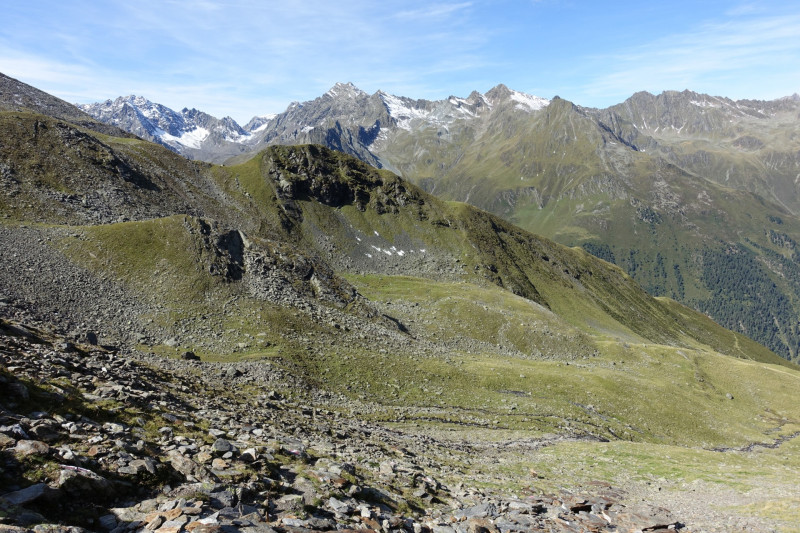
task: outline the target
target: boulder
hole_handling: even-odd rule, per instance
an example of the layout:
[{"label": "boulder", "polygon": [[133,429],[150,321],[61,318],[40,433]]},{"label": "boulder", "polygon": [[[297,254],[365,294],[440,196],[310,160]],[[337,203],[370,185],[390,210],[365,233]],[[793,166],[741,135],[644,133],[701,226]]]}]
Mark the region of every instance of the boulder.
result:
[{"label": "boulder", "polygon": [[33,440],[21,440],[16,443],[14,450],[15,452],[24,456],[37,455],[48,455],[50,451],[50,446],[41,441]]},{"label": "boulder", "polygon": [[38,483],[23,489],[0,496],[0,500],[8,504],[13,505],[21,506],[47,496],[53,495],[56,491],[44,483]]}]

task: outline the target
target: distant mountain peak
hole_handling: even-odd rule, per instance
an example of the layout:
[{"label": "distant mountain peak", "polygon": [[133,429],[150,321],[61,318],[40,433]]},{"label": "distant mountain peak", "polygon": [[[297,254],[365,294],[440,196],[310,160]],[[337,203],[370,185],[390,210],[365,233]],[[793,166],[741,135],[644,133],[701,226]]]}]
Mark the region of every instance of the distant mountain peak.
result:
[{"label": "distant mountain peak", "polygon": [[337,82],[334,86],[325,93],[325,95],[334,98],[348,98],[365,97],[369,95],[350,82],[343,83]]},{"label": "distant mountain peak", "polygon": [[501,83],[497,85],[491,89],[486,93],[486,96],[492,98],[501,98],[510,96],[511,91],[506,85]]},{"label": "distant mountain peak", "polygon": [[524,111],[532,112],[537,111],[549,105],[550,101],[544,98],[511,89],[503,84],[499,84],[486,93],[486,98],[492,103],[510,100],[515,102],[515,108]]}]

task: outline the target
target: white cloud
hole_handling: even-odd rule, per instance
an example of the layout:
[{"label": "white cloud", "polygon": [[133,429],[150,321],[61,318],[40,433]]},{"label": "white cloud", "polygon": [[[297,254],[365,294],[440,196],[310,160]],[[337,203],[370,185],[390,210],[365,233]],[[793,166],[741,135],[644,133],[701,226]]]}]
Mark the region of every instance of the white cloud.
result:
[{"label": "white cloud", "polygon": [[[583,48],[552,50],[552,37],[559,24],[576,33],[574,10],[564,18],[558,0],[529,1],[524,3],[477,0],[404,0],[367,1],[287,0],[272,3],[252,0],[143,0],[71,1],[40,0],[4,6],[0,37],[0,71],[72,101],[87,102],[136,93],[174,108],[196,107],[217,116],[229,115],[242,122],[254,115],[282,111],[292,100],[309,100],[323,93],[336,82],[351,81],[369,93],[379,90],[420,98],[443,98],[450,94],[465,96],[473,89],[484,91],[500,82],[547,97],[557,94],[581,103],[605,100],[615,104],[637,90],[691,89],[734,96],[730,90],[716,90],[712,84],[748,77],[749,85],[737,80],[735,87],[743,96],[760,97],[755,85],[785,88],[800,62],[799,16],[769,14],[758,4],[741,5],[719,16],[718,21],[694,25],[694,30],[651,41],[618,53],[600,51],[588,60]],[[554,17],[549,39],[525,24],[547,13]],[[745,67],[758,75],[744,75]]]},{"label": "white cloud", "polygon": [[462,3],[430,4],[418,9],[401,11],[394,14],[394,18],[405,20],[420,20],[431,21],[435,19],[439,19],[451,16],[472,6],[472,2],[464,2]]},{"label": "white cloud", "polygon": [[[760,14],[745,17],[753,10],[739,9],[734,16],[722,21],[702,24],[693,31],[655,40],[623,53],[596,58],[596,63],[607,71],[593,78],[584,88],[586,95],[623,97],[641,89],[656,91],[685,88],[739,98],[750,97],[777,97],[800,89],[800,22],[800,16],[765,16]],[[768,79],[781,78],[780,87],[769,86]]]},{"label": "white cloud", "polygon": [[359,0],[333,3],[323,0],[271,2],[248,0],[212,1],[163,0],[111,1],[102,5],[84,0],[77,0],[74,11],[54,2],[51,14],[44,3],[38,5],[41,15],[20,7],[7,14],[12,23],[0,29],[0,70],[72,101],[94,101],[134,92],[174,108],[197,107],[213,114],[230,114],[240,121],[253,115],[283,110],[290,101],[309,99],[321,94],[336,82],[350,80],[369,91],[422,87],[419,97],[427,97],[436,84],[433,78],[444,73],[460,72],[488,62],[479,52],[487,33],[469,26],[471,2],[429,4],[423,1],[378,3]]}]

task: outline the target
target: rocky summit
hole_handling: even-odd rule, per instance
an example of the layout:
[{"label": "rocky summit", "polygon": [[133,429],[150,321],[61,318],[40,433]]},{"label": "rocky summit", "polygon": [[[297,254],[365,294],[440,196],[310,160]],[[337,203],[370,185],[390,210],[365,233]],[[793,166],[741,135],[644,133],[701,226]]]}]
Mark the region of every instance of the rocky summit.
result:
[{"label": "rocky summit", "polygon": [[[294,532],[348,530],[392,532],[643,531],[678,530],[701,532],[790,530],[796,525],[800,462],[800,369],[764,346],[669,298],[652,296],[621,268],[597,257],[603,250],[564,246],[466,203],[439,198],[390,171],[321,144],[273,145],[242,162],[218,165],[196,161],[94,119],[52,96],[5,77],[0,95],[0,461],[0,531]],[[558,98],[547,103],[500,86],[489,93],[441,102],[391,101],[409,128],[496,111],[556,121],[576,111]],[[712,261],[719,249],[705,251],[716,281],[741,268],[748,251],[729,244],[723,262]],[[321,98],[329,112],[353,99],[374,99],[343,83]],[[665,220],[663,212],[625,197],[652,229]],[[791,217],[774,218],[774,241],[790,244]],[[671,205],[669,190],[660,186],[662,205]]]}]

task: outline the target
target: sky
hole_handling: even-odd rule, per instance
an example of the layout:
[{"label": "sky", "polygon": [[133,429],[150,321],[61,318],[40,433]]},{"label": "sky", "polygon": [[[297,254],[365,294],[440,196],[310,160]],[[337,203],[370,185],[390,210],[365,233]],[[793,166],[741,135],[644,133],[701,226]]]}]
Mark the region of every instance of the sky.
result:
[{"label": "sky", "polygon": [[442,99],[452,95],[465,97],[474,90],[484,93],[501,82],[513,89],[549,99],[556,95],[583,106],[605,107],[621,102],[637,91],[689,90],[737,99],[772,99],[800,92],[800,1],[688,1],[504,0],[404,1],[318,0],[3,0],[0,30],[0,72],[74,103],[91,103],[134,93],[177,110],[194,107],[218,117],[230,116],[244,125],[252,116],[283,112],[292,101],[308,101],[322,95],[337,82],[351,82],[369,94],[380,91],[413,98]]}]

